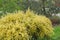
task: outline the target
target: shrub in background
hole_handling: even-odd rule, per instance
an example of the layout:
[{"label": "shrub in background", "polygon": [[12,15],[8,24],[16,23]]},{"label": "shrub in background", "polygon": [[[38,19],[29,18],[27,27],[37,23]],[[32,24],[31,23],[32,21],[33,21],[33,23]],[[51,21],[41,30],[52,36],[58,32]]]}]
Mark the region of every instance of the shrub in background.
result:
[{"label": "shrub in background", "polygon": [[60,17],[56,16],[54,16],[50,17],[51,20],[53,25],[57,25],[60,24]]},{"label": "shrub in background", "polygon": [[35,14],[33,13],[35,12],[29,10],[29,9],[25,12],[21,11],[19,13],[19,11],[15,13],[11,14],[8,13],[6,16],[0,18],[0,40],[36,40],[40,38],[42,39],[46,37],[48,38],[49,36],[50,38],[53,33],[53,30],[51,22],[47,17]]}]

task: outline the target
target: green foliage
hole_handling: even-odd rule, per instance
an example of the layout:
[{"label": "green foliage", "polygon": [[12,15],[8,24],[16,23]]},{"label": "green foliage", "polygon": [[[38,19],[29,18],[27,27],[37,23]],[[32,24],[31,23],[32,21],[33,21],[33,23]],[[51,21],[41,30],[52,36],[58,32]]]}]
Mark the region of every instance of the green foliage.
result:
[{"label": "green foliage", "polygon": [[56,25],[58,26],[54,26],[54,29],[55,35],[53,35],[51,40],[60,40],[60,25]]},{"label": "green foliage", "polygon": [[6,16],[2,17],[1,16],[0,23],[0,40],[30,40],[28,39],[32,40],[36,40],[41,39],[41,40],[46,37],[48,37],[46,39],[49,37],[51,37],[53,33],[53,30],[51,22],[47,17],[41,15],[37,15],[33,13],[35,12],[29,10],[29,8],[26,12],[20,11],[19,13],[19,11],[15,13],[11,14],[8,13]]},{"label": "green foliage", "polygon": [[21,9],[22,11],[22,7],[20,7],[20,4],[21,0],[17,1],[19,0],[0,0],[0,11],[7,12],[12,12],[16,10],[20,10]]}]

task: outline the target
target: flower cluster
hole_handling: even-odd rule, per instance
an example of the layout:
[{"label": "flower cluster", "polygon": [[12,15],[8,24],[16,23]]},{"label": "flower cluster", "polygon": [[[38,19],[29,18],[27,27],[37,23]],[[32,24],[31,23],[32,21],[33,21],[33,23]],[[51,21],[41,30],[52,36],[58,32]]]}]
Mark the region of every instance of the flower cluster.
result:
[{"label": "flower cluster", "polygon": [[53,30],[51,22],[47,17],[40,15],[34,14],[34,12],[29,10],[29,9],[25,12],[22,11],[10,14],[11,13],[9,13],[3,17],[0,18],[0,40],[29,40],[33,37],[34,39],[34,37],[38,37],[42,38],[46,36],[51,36],[53,34]]}]

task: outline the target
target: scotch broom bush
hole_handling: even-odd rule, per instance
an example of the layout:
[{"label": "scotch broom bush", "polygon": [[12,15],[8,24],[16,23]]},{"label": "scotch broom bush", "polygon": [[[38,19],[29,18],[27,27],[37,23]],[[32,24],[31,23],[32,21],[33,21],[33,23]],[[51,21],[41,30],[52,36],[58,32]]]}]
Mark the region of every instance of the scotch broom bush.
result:
[{"label": "scotch broom bush", "polygon": [[29,10],[29,8],[26,12],[20,11],[19,13],[19,11],[15,13],[11,14],[9,13],[3,17],[0,18],[0,40],[31,40],[35,39],[34,40],[38,38],[36,37],[40,38],[44,38],[46,36],[50,37],[53,33],[53,30],[51,22],[47,17],[40,15],[34,14],[34,12]]}]

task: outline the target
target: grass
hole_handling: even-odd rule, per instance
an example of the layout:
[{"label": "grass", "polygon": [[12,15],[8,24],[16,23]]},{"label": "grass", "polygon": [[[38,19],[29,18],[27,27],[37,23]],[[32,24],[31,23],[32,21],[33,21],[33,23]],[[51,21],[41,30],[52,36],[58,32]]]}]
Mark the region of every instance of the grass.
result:
[{"label": "grass", "polygon": [[56,26],[54,27],[54,31],[55,33],[53,37],[52,35],[52,40],[60,40],[60,26]]}]

